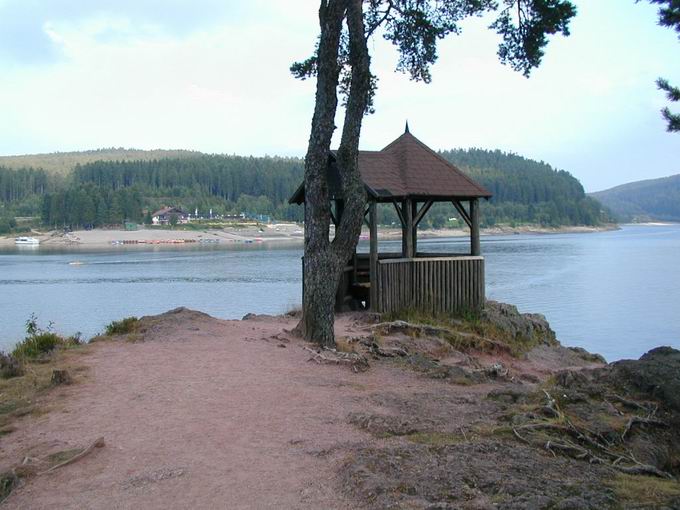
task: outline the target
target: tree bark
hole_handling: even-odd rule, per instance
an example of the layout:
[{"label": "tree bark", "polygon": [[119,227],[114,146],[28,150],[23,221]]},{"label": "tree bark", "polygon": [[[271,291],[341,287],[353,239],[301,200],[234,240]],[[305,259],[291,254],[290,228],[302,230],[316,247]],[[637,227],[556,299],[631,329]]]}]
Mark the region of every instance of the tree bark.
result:
[{"label": "tree bark", "polygon": [[[363,219],[366,195],[358,170],[358,147],[362,121],[367,106],[370,87],[370,71],[361,0],[322,0],[319,15],[321,32],[318,52],[316,102],[305,165],[305,247],[303,316],[301,327],[304,338],[326,346],[334,346],[334,304],[341,273],[356,247]],[[342,24],[346,18],[348,28],[351,72],[351,81],[341,141],[337,156],[344,202],[344,209],[333,242],[329,242],[330,208],[327,175],[331,138],[335,128],[334,121],[337,108],[337,91],[340,67],[338,57]]]}]

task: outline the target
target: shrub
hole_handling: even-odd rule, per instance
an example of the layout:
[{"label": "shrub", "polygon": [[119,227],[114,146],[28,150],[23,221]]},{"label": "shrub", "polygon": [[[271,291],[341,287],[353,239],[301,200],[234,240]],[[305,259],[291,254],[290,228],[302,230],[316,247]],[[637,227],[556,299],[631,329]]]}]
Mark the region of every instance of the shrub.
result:
[{"label": "shrub", "polygon": [[36,358],[49,353],[59,346],[65,345],[66,341],[61,337],[55,333],[47,331],[42,331],[28,336],[22,341],[17,344],[11,354],[17,358]]},{"label": "shrub", "polygon": [[58,347],[69,347],[81,344],[80,333],[66,339],[52,331],[53,322],[50,322],[45,330],[39,327],[36,315],[32,314],[26,322],[26,328],[27,336],[20,342],[16,345],[11,354],[15,358],[20,359],[33,359],[41,357],[50,353]]},{"label": "shrub", "polygon": [[129,334],[134,332],[137,326],[139,319],[136,317],[128,317],[118,321],[113,321],[105,327],[105,334],[109,336]]}]

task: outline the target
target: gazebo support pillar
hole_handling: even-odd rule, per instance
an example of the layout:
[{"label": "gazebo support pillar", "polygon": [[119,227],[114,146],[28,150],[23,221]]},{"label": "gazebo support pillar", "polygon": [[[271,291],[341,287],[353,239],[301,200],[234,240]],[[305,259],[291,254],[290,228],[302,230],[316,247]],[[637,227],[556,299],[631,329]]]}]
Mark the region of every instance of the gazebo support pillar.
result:
[{"label": "gazebo support pillar", "polygon": [[369,247],[370,297],[370,309],[377,312],[378,298],[378,250],[377,227],[377,202],[370,202],[369,207],[369,232],[370,230]]},{"label": "gazebo support pillar", "polygon": [[418,205],[417,201],[413,201],[411,206],[412,222],[412,253],[411,257],[415,259],[417,252],[417,240],[418,218],[417,220],[418,212]]},{"label": "gazebo support pillar", "polygon": [[478,199],[472,199],[470,202],[470,217],[471,223],[470,227],[471,249],[471,256],[477,256],[481,255],[480,237],[479,220],[479,206]]},{"label": "gazebo support pillar", "polygon": [[402,255],[406,258],[413,258],[415,255],[415,248],[414,215],[414,205],[412,199],[407,199],[403,201],[402,210],[405,224],[403,225],[402,236]]}]

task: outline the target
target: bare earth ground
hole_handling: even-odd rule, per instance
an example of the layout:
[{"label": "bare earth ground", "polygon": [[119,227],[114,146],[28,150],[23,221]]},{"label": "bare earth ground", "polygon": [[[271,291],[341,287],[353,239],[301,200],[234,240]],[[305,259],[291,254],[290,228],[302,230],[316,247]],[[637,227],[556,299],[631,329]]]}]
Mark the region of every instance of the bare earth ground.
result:
[{"label": "bare earth ground", "polygon": [[[506,379],[478,384],[455,384],[403,366],[389,358],[371,361],[370,370],[356,373],[346,366],[314,363],[305,344],[286,332],[297,322],[291,317],[256,317],[241,321],[223,321],[183,308],[152,319],[143,341],[104,341],[88,347],[83,359],[88,368],[72,385],[55,388],[46,396],[54,406],[46,415],[21,417],[14,432],[0,438],[0,468],[17,465],[26,457],[40,457],[56,451],[86,446],[102,435],[106,444],[76,462],[26,480],[2,504],[7,508],[231,508],[347,509],[352,508],[606,508],[613,497],[600,483],[604,468],[523,445],[516,441],[482,434],[518,396],[536,387],[530,382],[569,365],[593,365],[563,348],[538,347],[526,360],[511,362],[508,357],[481,356],[476,362],[487,365],[501,359],[526,382]],[[349,314],[337,320],[338,335],[346,337],[365,334],[364,325]]]}]

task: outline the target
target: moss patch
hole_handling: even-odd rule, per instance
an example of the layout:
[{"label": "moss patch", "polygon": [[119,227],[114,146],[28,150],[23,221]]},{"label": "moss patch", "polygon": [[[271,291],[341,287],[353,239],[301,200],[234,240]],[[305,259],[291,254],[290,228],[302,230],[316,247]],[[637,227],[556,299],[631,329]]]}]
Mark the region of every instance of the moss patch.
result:
[{"label": "moss patch", "polygon": [[623,504],[640,504],[651,505],[655,507],[665,505],[674,500],[677,502],[680,498],[680,484],[678,481],[644,476],[633,476],[625,474],[619,474],[614,478],[606,482]]},{"label": "moss patch", "polygon": [[459,444],[467,441],[467,439],[461,434],[446,432],[417,432],[406,437],[411,441],[420,444],[439,447],[444,446]]}]

